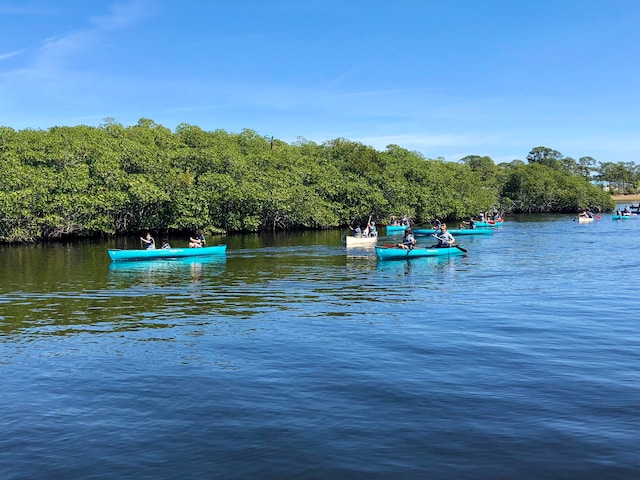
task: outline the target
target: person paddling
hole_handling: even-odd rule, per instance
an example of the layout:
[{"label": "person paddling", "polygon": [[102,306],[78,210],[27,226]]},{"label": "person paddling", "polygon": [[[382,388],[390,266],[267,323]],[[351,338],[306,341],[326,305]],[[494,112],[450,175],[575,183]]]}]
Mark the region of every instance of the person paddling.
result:
[{"label": "person paddling", "polygon": [[398,247],[403,249],[407,249],[411,250],[416,245],[416,241],[413,233],[411,229],[412,228],[407,228],[404,232],[403,236],[403,240],[402,243],[397,244]]},{"label": "person paddling", "polygon": [[145,237],[140,237],[140,239],[143,244],[144,249],[150,250],[154,250],[156,248],[155,245],[155,241],[154,239],[148,231]]},{"label": "person paddling", "polygon": [[350,225],[348,226],[351,231],[353,232],[353,236],[357,237],[359,238],[363,236],[362,231],[360,224],[361,223],[356,223],[356,224],[355,228]]},{"label": "person paddling", "polygon": [[448,230],[446,224],[442,224],[440,230],[440,235],[434,233],[433,235],[438,241],[438,247],[442,248],[446,248],[451,247],[455,243],[455,239],[452,234]]}]

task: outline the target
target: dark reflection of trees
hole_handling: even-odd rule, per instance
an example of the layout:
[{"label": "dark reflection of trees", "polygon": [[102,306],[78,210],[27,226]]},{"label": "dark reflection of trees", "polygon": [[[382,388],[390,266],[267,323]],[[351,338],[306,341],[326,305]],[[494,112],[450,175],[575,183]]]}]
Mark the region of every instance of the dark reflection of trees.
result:
[{"label": "dark reflection of trees", "polygon": [[[151,262],[113,262],[106,268],[93,269],[76,265],[75,271],[51,254],[53,265],[60,268],[49,270],[46,264],[38,271],[33,259],[27,259],[27,268],[23,270],[26,278],[19,288],[2,295],[0,290],[0,332],[6,335],[22,332],[26,335],[60,335],[82,332],[96,333],[170,327],[176,323],[177,317],[190,313],[200,314],[211,306],[199,307],[194,300],[202,293],[202,283],[208,278],[215,278],[226,270],[226,257],[208,257],[204,259],[191,259]],[[4,291],[9,290],[4,283]]]}]

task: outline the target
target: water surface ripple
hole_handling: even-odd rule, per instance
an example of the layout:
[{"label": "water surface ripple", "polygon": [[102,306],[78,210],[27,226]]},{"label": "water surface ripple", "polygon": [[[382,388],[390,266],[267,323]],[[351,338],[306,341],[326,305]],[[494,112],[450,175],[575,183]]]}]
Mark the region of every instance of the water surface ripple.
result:
[{"label": "water surface ripple", "polygon": [[640,218],[617,223],[606,216],[590,225],[580,225],[569,216],[514,217],[489,236],[459,238],[470,253],[464,257],[378,262],[372,249],[343,247],[339,232],[226,237],[227,258],[110,264],[106,252],[115,242],[82,242],[66,245],[0,247],[0,375],[0,475],[1,479],[354,478],[486,478],[631,479],[640,473],[640,335],[638,327],[640,260],[633,254],[640,234]]}]

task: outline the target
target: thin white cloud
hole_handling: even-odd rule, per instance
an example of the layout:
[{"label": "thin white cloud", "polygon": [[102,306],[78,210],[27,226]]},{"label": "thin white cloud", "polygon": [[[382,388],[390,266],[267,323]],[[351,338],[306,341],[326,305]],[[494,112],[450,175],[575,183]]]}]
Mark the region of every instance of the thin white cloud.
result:
[{"label": "thin white cloud", "polygon": [[68,34],[62,37],[46,39],[43,44],[36,53],[33,66],[35,70],[51,70],[61,66],[65,60],[69,59],[74,54],[83,50],[90,46],[94,40],[93,35],[88,31],[81,31]]},{"label": "thin white cloud", "polygon": [[148,0],[134,0],[128,3],[112,5],[108,15],[90,18],[89,22],[90,26],[69,32],[63,35],[46,39],[43,44],[36,52],[34,63],[34,69],[47,71],[54,70],[63,66],[64,62],[72,58],[75,54],[89,50],[100,41],[105,33],[130,27],[147,15],[149,4]]},{"label": "thin white cloud", "polygon": [[[15,118],[9,122],[31,126],[37,121],[45,127],[48,123],[57,124],[71,117],[78,117],[93,109],[103,109],[95,92],[100,91],[104,92],[109,91],[114,79],[108,79],[86,68],[83,60],[104,42],[108,41],[114,29],[131,28],[138,20],[152,12],[146,8],[152,0],[134,0],[112,6],[107,15],[94,19],[87,18],[85,22],[54,37],[43,39],[38,49],[26,48],[0,54],[0,59],[13,68],[0,70],[0,102],[5,111],[15,110]],[[20,58],[21,63],[15,66],[11,59]],[[51,119],[47,119],[47,108],[52,109]]]},{"label": "thin white cloud", "polygon": [[10,52],[4,54],[0,54],[0,61],[4,60],[17,56],[21,55],[24,51],[23,49],[19,50],[18,50]]}]

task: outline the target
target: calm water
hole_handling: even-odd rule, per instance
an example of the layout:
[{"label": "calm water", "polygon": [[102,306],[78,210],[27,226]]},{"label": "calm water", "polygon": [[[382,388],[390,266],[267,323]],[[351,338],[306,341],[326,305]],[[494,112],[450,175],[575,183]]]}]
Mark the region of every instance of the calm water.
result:
[{"label": "calm water", "polygon": [[581,225],[568,216],[511,218],[491,236],[459,237],[470,253],[465,257],[378,262],[372,249],[347,249],[340,244],[340,232],[228,237],[226,259],[109,264],[106,247],[136,247],[135,240],[0,248],[0,479],[9,479],[362,478],[511,479],[515,478],[628,479],[640,477],[640,255],[640,218],[615,222],[606,214],[593,224]]}]

